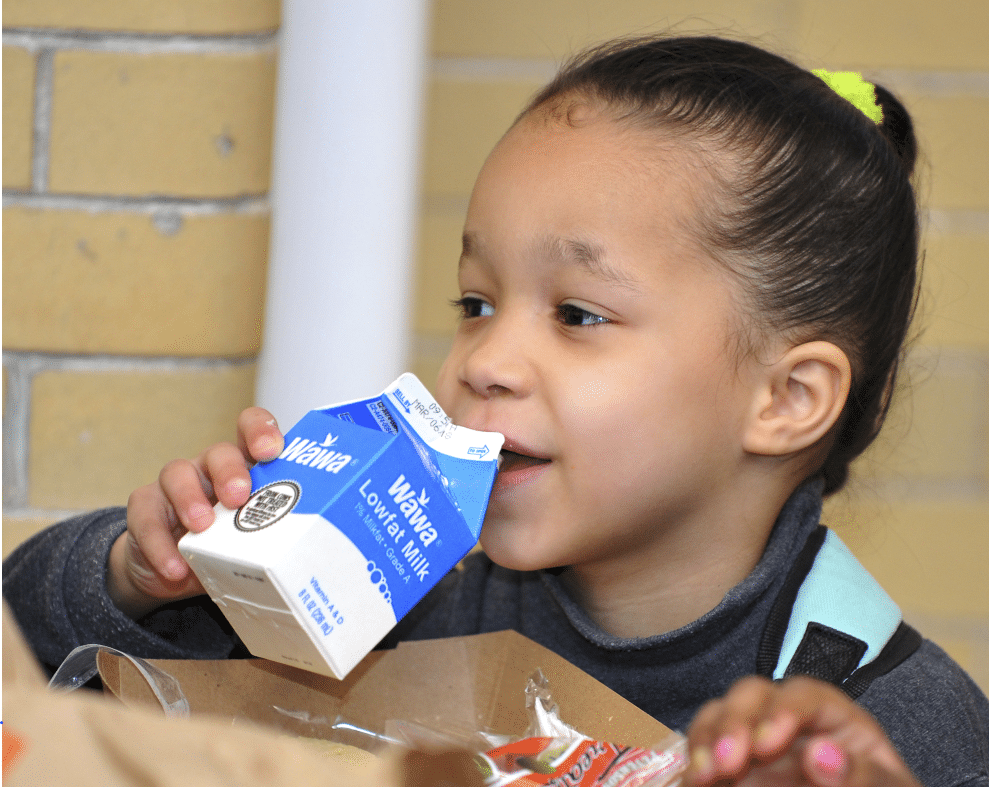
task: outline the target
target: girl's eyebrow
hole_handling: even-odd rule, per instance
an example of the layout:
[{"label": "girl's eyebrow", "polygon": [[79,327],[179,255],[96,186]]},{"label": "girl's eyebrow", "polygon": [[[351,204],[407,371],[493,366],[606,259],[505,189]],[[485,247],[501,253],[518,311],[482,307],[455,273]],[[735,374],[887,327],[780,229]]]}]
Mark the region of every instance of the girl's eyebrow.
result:
[{"label": "girl's eyebrow", "polygon": [[[571,263],[583,268],[589,274],[604,281],[636,291],[642,291],[642,283],[634,277],[610,264],[605,258],[603,250],[598,246],[585,241],[557,236],[546,236],[536,243],[536,254],[540,257],[546,258],[556,262]],[[480,245],[479,240],[475,233],[468,231],[463,234],[460,264],[476,254]]]},{"label": "girl's eyebrow", "polygon": [[600,246],[581,240],[556,236],[548,236],[539,242],[539,250],[551,260],[576,264],[591,275],[604,281],[637,291],[642,289],[641,283],[626,272],[610,264],[606,259],[604,250]]}]

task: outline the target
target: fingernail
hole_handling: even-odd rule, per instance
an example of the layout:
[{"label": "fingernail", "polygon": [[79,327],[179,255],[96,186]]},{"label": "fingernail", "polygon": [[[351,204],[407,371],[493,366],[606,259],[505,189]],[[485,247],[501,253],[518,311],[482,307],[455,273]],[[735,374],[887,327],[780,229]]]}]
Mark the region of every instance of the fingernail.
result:
[{"label": "fingernail", "polygon": [[189,524],[198,530],[203,529],[213,522],[213,509],[207,505],[201,504],[194,504],[188,509]]},{"label": "fingernail", "polygon": [[255,441],[254,448],[254,456],[259,459],[264,458],[273,458],[279,451],[280,445],[279,440],[271,436],[262,436]]},{"label": "fingernail", "polygon": [[719,763],[723,763],[731,757],[733,753],[737,748],[737,743],[733,737],[729,736],[724,736],[715,743],[714,754],[715,758]]},{"label": "fingernail", "polygon": [[244,479],[237,478],[227,483],[226,487],[229,494],[238,496],[245,492],[250,492],[250,482]]},{"label": "fingernail", "polygon": [[759,724],[755,731],[753,742],[756,749],[763,753],[772,753],[781,747],[782,725],[773,720],[765,720]]},{"label": "fingernail", "polygon": [[714,760],[722,771],[733,772],[740,768],[745,758],[746,754],[738,738],[731,735],[726,735],[719,739],[715,745],[714,750]]},{"label": "fingernail", "polygon": [[167,564],[165,568],[166,577],[171,580],[177,581],[185,578],[185,565],[180,559],[172,559]]},{"label": "fingernail", "polygon": [[847,760],[843,751],[836,745],[830,741],[822,741],[815,745],[812,751],[812,756],[815,766],[825,775],[833,778],[841,775],[846,768]]}]

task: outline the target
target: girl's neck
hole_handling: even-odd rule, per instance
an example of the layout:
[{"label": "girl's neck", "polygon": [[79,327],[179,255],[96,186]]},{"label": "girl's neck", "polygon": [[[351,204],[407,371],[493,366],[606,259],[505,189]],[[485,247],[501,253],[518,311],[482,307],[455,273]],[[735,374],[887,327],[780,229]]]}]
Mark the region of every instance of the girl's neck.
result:
[{"label": "girl's neck", "polygon": [[631,550],[618,562],[585,564],[571,567],[561,574],[561,580],[568,591],[601,629],[615,636],[626,638],[639,638],[660,635],[687,625],[716,607],[728,591],[747,577],[761,558],[773,526],[791,490],[775,496],[749,496],[748,500],[761,499],[761,504],[747,503],[747,509],[741,505],[734,510],[726,509],[723,518],[676,529],[642,548]]}]

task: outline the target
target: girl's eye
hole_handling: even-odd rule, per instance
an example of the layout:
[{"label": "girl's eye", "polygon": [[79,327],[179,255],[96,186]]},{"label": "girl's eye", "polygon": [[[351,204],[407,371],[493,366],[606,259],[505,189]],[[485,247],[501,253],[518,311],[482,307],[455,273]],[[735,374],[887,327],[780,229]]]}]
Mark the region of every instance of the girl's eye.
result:
[{"label": "girl's eye", "polygon": [[609,319],[593,313],[587,310],[573,304],[566,303],[560,305],[557,309],[557,315],[560,322],[567,326],[590,326],[610,323]]},{"label": "girl's eye", "polygon": [[494,313],[494,307],[490,304],[480,298],[471,296],[465,296],[452,301],[452,305],[459,311],[461,319],[465,319],[490,316]]}]

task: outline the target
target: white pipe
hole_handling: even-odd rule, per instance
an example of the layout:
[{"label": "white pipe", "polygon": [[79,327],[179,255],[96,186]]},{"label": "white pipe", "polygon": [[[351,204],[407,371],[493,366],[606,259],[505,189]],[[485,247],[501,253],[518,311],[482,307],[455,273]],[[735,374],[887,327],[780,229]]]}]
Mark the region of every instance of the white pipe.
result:
[{"label": "white pipe", "polygon": [[428,0],[283,0],[272,182],[273,216],[262,351],[259,360],[255,401],[273,412],[284,430],[311,408],[379,393],[407,367],[420,131],[427,43]]}]

